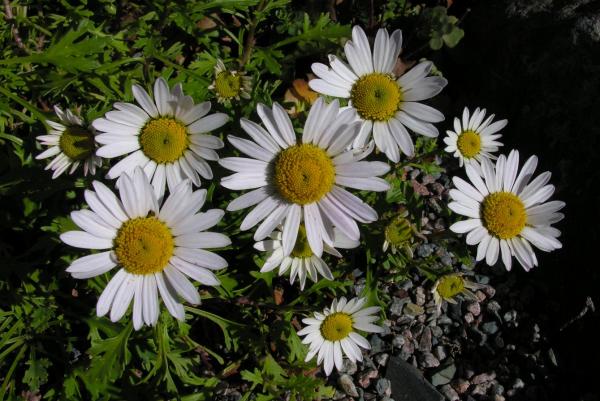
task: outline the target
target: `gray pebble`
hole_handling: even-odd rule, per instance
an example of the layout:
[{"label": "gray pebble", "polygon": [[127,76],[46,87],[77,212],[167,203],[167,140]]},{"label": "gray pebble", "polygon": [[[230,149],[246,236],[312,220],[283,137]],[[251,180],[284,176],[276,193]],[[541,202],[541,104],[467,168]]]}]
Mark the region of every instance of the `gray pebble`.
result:
[{"label": "gray pebble", "polygon": [[346,374],[342,374],[338,379],[338,384],[339,386],[344,392],[346,394],[353,397],[358,397],[358,393],[352,377],[350,375]]},{"label": "gray pebble", "polygon": [[492,335],[499,331],[498,324],[494,321],[489,321],[491,322],[486,322],[482,324],[482,330],[486,333]]},{"label": "gray pebble", "polygon": [[391,394],[391,383],[389,379],[381,378],[377,381],[376,385],[376,389],[377,393],[381,396],[390,396]]}]

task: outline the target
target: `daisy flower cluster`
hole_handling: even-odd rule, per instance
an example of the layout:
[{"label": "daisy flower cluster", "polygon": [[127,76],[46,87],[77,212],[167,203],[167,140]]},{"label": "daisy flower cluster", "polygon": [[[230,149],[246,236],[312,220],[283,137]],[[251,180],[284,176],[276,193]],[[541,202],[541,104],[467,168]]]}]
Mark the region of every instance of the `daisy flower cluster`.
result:
[{"label": "daisy flower cluster", "polygon": [[[193,305],[201,303],[197,286],[219,286],[218,271],[229,266],[227,261],[212,250],[237,245],[216,227],[226,213],[219,209],[202,210],[208,200],[207,183],[216,182],[236,195],[225,207],[229,213],[245,210],[239,229],[252,232],[255,249],[263,254],[262,273],[276,270],[304,290],[308,281],[335,280],[336,272],[328,263],[330,256],[344,257],[341,251],[361,246],[361,226],[377,222],[380,214],[364,199],[391,188],[385,176],[402,157],[413,157],[415,150],[412,133],[435,139],[440,134],[435,124],[444,121],[444,114],[424,102],[438,95],[448,83],[426,60],[399,75],[395,72],[402,48],[402,32],[380,29],[371,43],[362,28],[355,26],[343,49],[344,57],[328,55],[329,65],[314,63],[311,69],[317,77],[308,84],[319,96],[304,118],[293,116],[277,102],[256,105],[257,118],[239,120],[242,136],[225,135],[233,156],[219,157],[226,144],[221,138],[222,129],[232,118],[224,112],[211,112],[211,102],[196,103],[178,83],[171,88],[164,78],[155,79],[152,92],[135,83],[130,89],[135,102],[118,102],[88,126],[73,111],[54,108],[60,122],[48,121],[50,132],[37,138],[47,148],[37,159],[55,157],[48,165],[54,179],[83,165],[84,175],[94,175],[106,158],[107,172],[84,191],[86,207],[71,213],[71,219],[81,229],[61,234],[63,243],[92,252],[73,261],[66,271],[79,280],[111,273],[111,278],[97,301],[96,313],[118,322],[130,309],[134,329],[155,325],[160,313],[159,299],[174,318],[185,320],[183,301]],[[520,169],[518,150],[498,156],[500,132],[508,124],[481,108],[464,110],[444,139],[446,152],[457,158],[469,181],[454,176],[449,209],[467,218],[453,224],[449,229],[465,236],[468,245],[477,245],[476,258],[492,266],[500,259],[509,271],[514,257],[527,271],[538,264],[534,247],[546,252],[560,248],[560,232],[551,225],[563,219],[560,201],[548,201],[555,189],[547,172],[533,178],[538,159],[532,155]],[[301,320],[306,326],[297,332],[308,346],[306,361],[315,358],[327,374],[342,367],[344,355],[352,361],[361,361],[369,343],[363,334],[381,332],[379,306],[369,306],[366,298],[334,299],[330,307]],[[210,87],[220,104],[252,99],[252,79],[242,71],[231,71],[218,59]],[[414,227],[406,212],[392,220],[384,230],[383,252],[404,250],[412,256],[411,238]],[[466,280],[460,272],[440,277],[431,287],[438,306],[459,296],[472,297],[477,285]],[[215,179],[212,169],[217,165],[231,174]]]}]

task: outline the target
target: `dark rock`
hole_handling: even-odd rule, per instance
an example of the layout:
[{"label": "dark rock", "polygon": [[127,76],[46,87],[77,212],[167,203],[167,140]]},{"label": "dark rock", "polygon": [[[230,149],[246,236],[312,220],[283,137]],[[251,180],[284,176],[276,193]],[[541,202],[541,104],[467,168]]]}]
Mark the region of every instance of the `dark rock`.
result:
[{"label": "dark rock", "polygon": [[405,304],[410,301],[410,298],[406,297],[407,298],[394,298],[394,299],[390,307],[390,313],[394,316],[401,316]]},{"label": "dark rock", "polygon": [[392,341],[392,346],[395,347],[399,348],[402,347],[405,343],[406,342],[404,337],[401,335],[396,335]]},{"label": "dark rock", "polygon": [[496,378],[496,374],[492,372],[493,373],[483,373],[473,377],[470,379],[471,383],[475,384],[479,384],[483,383],[490,382]]},{"label": "dark rock", "polygon": [[391,384],[392,396],[395,401],[443,401],[444,397],[428,382],[424,378],[420,372],[412,366],[401,359],[397,357],[392,357],[389,362],[386,375],[386,379],[390,380]]},{"label": "dark rock", "polygon": [[444,347],[440,345],[440,346],[435,347],[435,348],[433,351],[434,356],[439,360],[442,361],[447,358],[445,357],[447,356],[446,351]]}]

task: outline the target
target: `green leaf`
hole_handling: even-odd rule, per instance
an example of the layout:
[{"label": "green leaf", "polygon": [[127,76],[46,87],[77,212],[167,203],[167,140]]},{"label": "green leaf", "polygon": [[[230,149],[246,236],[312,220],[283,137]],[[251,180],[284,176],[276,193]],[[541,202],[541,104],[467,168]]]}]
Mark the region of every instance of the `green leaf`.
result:
[{"label": "green leaf", "polygon": [[51,366],[50,361],[46,358],[41,358],[39,359],[31,359],[26,363],[29,367],[25,372],[23,378],[23,382],[29,385],[31,391],[35,391],[39,389],[41,385],[45,384],[47,382],[48,376],[47,368]]}]

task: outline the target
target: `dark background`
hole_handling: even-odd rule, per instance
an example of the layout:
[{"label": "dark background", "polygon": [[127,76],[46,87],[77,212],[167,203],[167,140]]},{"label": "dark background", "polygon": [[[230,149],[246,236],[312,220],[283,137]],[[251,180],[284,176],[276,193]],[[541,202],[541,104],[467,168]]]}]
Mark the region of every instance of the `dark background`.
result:
[{"label": "dark background", "polygon": [[[556,225],[562,232],[563,249],[547,254],[538,251],[539,266],[529,273],[514,267],[512,272],[529,292],[521,295],[530,297],[529,312],[542,316],[546,326],[542,328],[557,355],[556,400],[597,400],[600,393],[598,380],[600,303],[600,279],[598,253],[600,243],[598,233],[600,197],[597,189],[599,160],[597,156],[600,132],[600,2],[596,1],[487,1],[455,2],[450,9],[451,13],[463,18],[462,25],[466,36],[456,48],[444,50],[437,61],[449,82],[445,95],[458,116],[464,105],[471,107],[482,106],[510,122],[503,132],[504,152],[514,148],[521,152],[521,165],[532,154],[539,155],[538,173],[549,170],[553,173],[552,182],[557,188],[553,198],[565,201],[565,219]],[[596,313],[589,308],[586,315],[562,328],[584,309],[589,296],[596,306]]]}]

